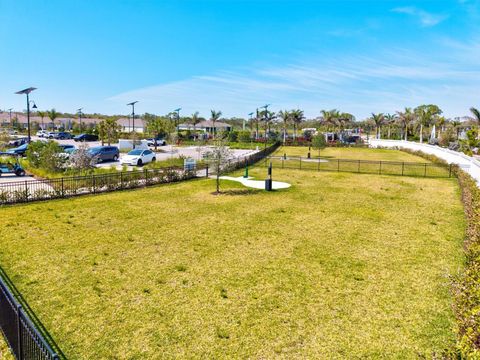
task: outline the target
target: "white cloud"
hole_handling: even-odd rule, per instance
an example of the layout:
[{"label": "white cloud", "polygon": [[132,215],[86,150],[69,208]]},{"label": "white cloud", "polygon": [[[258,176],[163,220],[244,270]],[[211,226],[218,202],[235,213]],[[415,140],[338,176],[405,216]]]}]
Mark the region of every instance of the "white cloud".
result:
[{"label": "white cloud", "polygon": [[418,20],[423,27],[431,27],[436,25],[447,19],[449,15],[436,14],[430,13],[421,9],[411,6],[409,7],[400,7],[392,9],[392,11],[397,13],[410,15],[418,19]]},{"label": "white cloud", "polygon": [[440,60],[433,54],[419,54],[403,49],[392,49],[374,57],[345,55],[335,60],[321,56],[315,58],[281,66],[246,69],[220,72],[135,90],[120,94],[108,99],[113,103],[125,104],[133,99],[140,100],[139,111],[166,113],[181,105],[183,114],[189,114],[198,110],[204,115],[208,115],[210,109],[222,110],[226,116],[244,116],[265,103],[271,103],[274,110],[286,109],[298,107],[304,109],[308,117],[316,117],[321,109],[336,108],[354,113],[359,118],[367,117],[371,112],[393,112],[407,106],[415,106],[422,103],[436,103],[445,110],[447,116],[463,115],[478,100],[476,88],[480,80],[480,67],[472,66],[471,59],[464,58],[464,46],[456,44],[450,46],[444,45],[443,51],[449,54]]}]

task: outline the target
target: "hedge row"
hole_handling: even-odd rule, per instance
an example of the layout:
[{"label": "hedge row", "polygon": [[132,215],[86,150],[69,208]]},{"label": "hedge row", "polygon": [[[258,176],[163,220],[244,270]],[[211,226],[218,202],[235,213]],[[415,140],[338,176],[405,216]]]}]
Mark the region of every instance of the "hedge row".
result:
[{"label": "hedge row", "polygon": [[[466,264],[464,270],[452,279],[452,290],[454,299],[453,308],[457,322],[457,330],[458,336],[456,349],[452,349],[446,352],[445,357],[452,358],[480,359],[480,189],[475,181],[470,175],[463,171],[458,166],[454,166],[454,170],[460,184],[462,195],[462,200],[467,222],[467,227],[464,242],[464,250],[466,258]],[[435,163],[444,163],[446,162],[434,156],[417,151],[401,150],[427,159]]]}]

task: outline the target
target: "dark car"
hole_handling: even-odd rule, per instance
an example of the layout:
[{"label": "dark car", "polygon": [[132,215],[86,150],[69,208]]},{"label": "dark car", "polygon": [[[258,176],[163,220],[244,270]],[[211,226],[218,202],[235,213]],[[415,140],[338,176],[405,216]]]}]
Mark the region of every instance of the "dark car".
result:
[{"label": "dark car", "polygon": [[60,144],[58,145],[64,152],[71,151],[70,149],[75,149],[75,146],[70,144]]},{"label": "dark car", "polygon": [[59,133],[55,133],[53,137],[55,139],[63,140],[64,139],[71,139],[72,137],[73,136],[69,133],[67,132],[57,132]]},{"label": "dark car", "polygon": [[26,138],[18,138],[14,140],[9,141],[8,144],[9,146],[13,146],[18,147],[22,145],[27,143],[28,142],[28,138],[24,137]]},{"label": "dark car", "polygon": [[77,142],[95,141],[99,140],[97,135],[89,134],[81,134],[76,136],[72,139]]},{"label": "dark car", "polygon": [[24,144],[20,146],[15,148],[9,149],[8,148],[7,153],[12,154],[14,154],[24,156],[27,150],[28,146],[28,144]]},{"label": "dark car", "polygon": [[120,153],[118,148],[114,146],[97,146],[99,147],[94,147],[89,149],[88,152],[92,157],[97,157],[99,162],[112,160],[110,161],[116,161],[119,159],[119,155]]}]

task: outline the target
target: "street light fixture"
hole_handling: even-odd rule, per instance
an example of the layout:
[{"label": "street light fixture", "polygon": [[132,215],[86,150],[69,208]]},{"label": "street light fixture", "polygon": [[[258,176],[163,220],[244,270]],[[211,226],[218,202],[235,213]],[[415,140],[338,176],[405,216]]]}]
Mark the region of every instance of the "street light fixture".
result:
[{"label": "street light fixture", "polygon": [[11,127],[12,124],[12,112],[13,108],[9,108],[11,109],[8,109],[9,113],[9,121]]},{"label": "street light fixture", "polygon": [[79,108],[77,111],[79,118],[79,129],[81,133],[82,131],[82,113],[83,115],[82,110],[84,108]]},{"label": "street light fixture", "polygon": [[127,104],[127,106],[132,106],[132,119],[133,137],[133,149],[135,149],[135,104],[139,102],[138,101],[134,101],[132,102]]},{"label": "street light fixture", "polygon": [[180,117],[179,114],[181,109],[182,111],[182,108],[179,108],[172,111],[175,113],[176,113],[175,122],[177,131],[177,135],[179,134],[179,130],[178,125],[179,127],[179,121]]},{"label": "street light fixture", "polygon": [[[27,103],[27,119],[28,137],[28,142],[32,141],[31,140],[30,118],[30,105],[29,94],[37,88],[34,87],[30,87],[23,90],[17,92],[14,94],[24,94],[26,95]],[[33,108],[36,109],[37,107],[35,103],[34,104]]]},{"label": "street light fixture", "polygon": [[265,148],[266,150],[267,142],[267,128],[268,108],[270,105],[271,104],[267,104],[261,107],[259,107],[265,109],[264,118],[266,127],[265,128]]}]

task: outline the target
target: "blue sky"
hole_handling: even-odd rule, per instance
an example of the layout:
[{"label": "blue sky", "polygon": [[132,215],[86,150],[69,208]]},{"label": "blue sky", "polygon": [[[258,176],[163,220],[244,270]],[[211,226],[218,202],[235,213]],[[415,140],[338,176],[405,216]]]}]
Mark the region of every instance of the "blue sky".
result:
[{"label": "blue sky", "polygon": [[39,88],[32,95],[39,108],[73,112],[80,107],[89,113],[127,114],[127,102],[138,100],[138,112],[166,113],[180,106],[184,115],[197,111],[206,116],[210,109],[222,110],[225,115],[243,117],[265,103],[272,103],[272,109],[302,108],[309,117],[318,116],[321,109],[337,108],[354,114],[361,119],[373,112],[390,112],[423,103],[437,103],[449,117],[466,115],[470,106],[480,106],[480,0],[392,1],[238,0],[111,0],[0,0],[0,108],[25,109],[25,99],[13,93],[30,85]]}]

